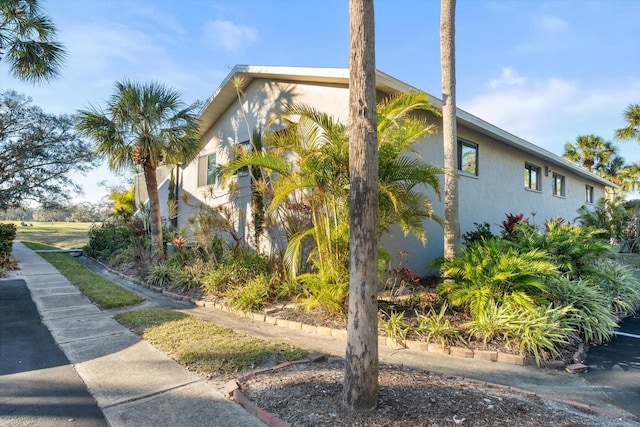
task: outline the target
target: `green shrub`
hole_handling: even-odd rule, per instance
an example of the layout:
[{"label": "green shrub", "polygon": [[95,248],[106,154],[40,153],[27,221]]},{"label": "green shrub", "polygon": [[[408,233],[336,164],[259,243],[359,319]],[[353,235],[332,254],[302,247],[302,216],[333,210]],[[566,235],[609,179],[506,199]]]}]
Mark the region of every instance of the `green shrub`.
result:
[{"label": "green shrub", "polygon": [[525,308],[515,307],[509,312],[511,320],[505,337],[508,343],[516,346],[522,355],[530,355],[534,357],[538,366],[545,360],[561,357],[561,349],[568,344],[575,341],[577,337],[572,326],[565,321],[568,313],[574,309],[570,307],[548,307]]},{"label": "green shrub", "polygon": [[297,277],[303,288],[303,293],[298,296],[297,300],[303,303],[308,311],[318,308],[332,316],[344,317],[346,314],[346,309],[349,287],[349,282],[334,282],[325,277],[320,274],[304,274]]},{"label": "green shrub", "polygon": [[102,260],[107,260],[112,254],[118,250],[124,250],[130,245],[131,239],[131,233],[129,227],[111,222],[106,222],[99,225],[93,225],[88,232],[89,236],[89,242],[84,249],[85,253],[90,256]]},{"label": "green shrub", "polygon": [[468,247],[474,244],[483,240],[488,240],[496,237],[491,231],[491,227],[489,223],[485,222],[480,224],[474,222],[475,227],[476,225],[476,230],[466,232],[461,236],[461,240],[464,246]]},{"label": "green shrub", "polygon": [[597,259],[612,255],[611,248],[602,238],[602,230],[597,230],[585,227],[580,227],[566,223],[561,219],[557,218],[546,222],[544,232],[526,224],[517,227],[518,232],[513,234],[510,240],[520,251],[543,250],[547,253],[549,258],[558,268],[562,272],[568,274],[573,278],[579,277],[584,266],[587,266]]},{"label": "green shrub", "polygon": [[495,238],[477,243],[468,248],[462,248],[458,256],[443,261],[441,271],[444,281],[439,287],[439,291],[453,307],[463,306],[468,307],[473,317],[478,318],[489,304],[495,301],[501,303],[508,299],[530,307],[543,303],[549,303],[541,296],[545,289],[545,282],[548,278],[557,277],[558,273],[556,266],[548,260],[546,252],[535,248],[521,252],[507,241]]},{"label": "green shrub", "polygon": [[565,314],[565,322],[571,326],[580,340],[587,343],[595,342],[600,343],[606,342],[611,338],[613,330],[616,326],[615,319],[609,308],[609,304],[599,289],[585,280],[577,280],[571,281],[564,277],[547,282],[547,288],[554,307],[562,308],[567,307],[572,309]]},{"label": "green shrub", "polygon": [[607,305],[612,314],[620,318],[634,314],[640,305],[640,281],[630,267],[609,259],[598,259],[590,265],[584,268],[584,272],[583,277],[599,289],[607,303]]},{"label": "green shrub", "polygon": [[391,311],[388,313],[381,310],[378,314],[378,322],[382,331],[384,331],[387,337],[392,339],[398,344],[403,345],[411,328],[409,324],[404,320],[405,312],[403,311]]},{"label": "green shrub", "polygon": [[146,279],[146,282],[150,285],[162,287],[167,287],[177,282],[180,272],[180,268],[169,262],[165,261],[154,266],[152,266]]},{"label": "green shrub", "polygon": [[465,341],[460,331],[454,326],[450,322],[446,317],[446,312],[448,307],[446,303],[441,306],[440,312],[436,313],[432,308],[428,314],[424,315],[416,313],[418,322],[417,332],[423,336],[427,342],[434,340],[439,341],[444,349],[449,344],[459,341],[464,342]]},{"label": "green shrub", "polygon": [[[16,233],[17,233],[15,224],[9,223],[0,223],[0,262],[1,262],[4,257],[10,256],[12,252],[13,242],[16,237]],[[4,267],[4,264],[0,263],[0,266],[0,267]]]},{"label": "green shrub", "polygon": [[235,309],[244,312],[261,310],[270,302],[273,292],[272,286],[266,276],[261,274],[247,282],[245,286],[240,286],[229,289],[226,294],[229,299],[230,305]]},{"label": "green shrub", "polygon": [[470,321],[460,326],[465,329],[470,337],[478,341],[482,341],[485,348],[488,342],[496,338],[508,335],[511,321],[511,316],[507,306],[498,304],[495,300],[491,300],[479,314]]}]

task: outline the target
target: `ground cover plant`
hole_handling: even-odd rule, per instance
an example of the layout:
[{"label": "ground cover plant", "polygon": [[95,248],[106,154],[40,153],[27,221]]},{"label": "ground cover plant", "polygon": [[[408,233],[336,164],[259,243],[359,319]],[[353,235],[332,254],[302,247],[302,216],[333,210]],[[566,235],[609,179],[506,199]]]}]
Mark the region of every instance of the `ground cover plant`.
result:
[{"label": "ground cover plant", "polygon": [[[140,303],[143,299],[135,294],[87,270],[84,265],[67,253],[40,252],[39,254],[50,263],[63,275],[72,283],[76,286],[95,304],[102,309],[107,309],[130,306]],[[58,249],[54,247],[34,242],[22,242],[28,247],[33,250],[47,250]]]}]

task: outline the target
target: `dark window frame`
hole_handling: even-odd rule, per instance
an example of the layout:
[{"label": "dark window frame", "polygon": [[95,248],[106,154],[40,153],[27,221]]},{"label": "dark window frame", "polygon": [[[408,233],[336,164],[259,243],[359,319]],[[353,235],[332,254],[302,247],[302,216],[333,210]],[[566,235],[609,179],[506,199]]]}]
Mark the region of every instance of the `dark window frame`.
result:
[{"label": "dark window frame", "polygon": [[[525,162],[524,172],[526,172],[524,176],[525,180],[524,187],[529,190],[541,192],[541,167],[535,165],[527,162]],[[533,178],[535,174],[535,189],[533,186],[534,179]]]},{"label": "dark window frame", "polygon": [[[552,175],[553,179],[552,181],[553,189],[553,195],[557,197],[566,197],[566,193],[565,176],[559,174],[554,172]],[[560,184],[560,188],[558,188],[558,180]]]},{"label": "dark window frame", "polygon": [[589,204],[593,204],[594,202],[594,187],[590,185],[586,184],[585,187],[585,203]]},{"label": "dark window frame", "polygon": [[[478,176],[478,172],[479,148],[478,144],[473,143],[462,139],[458,139],[457,145],[458,151],[457,167],[459,171],[473,175]],[[466,163],[463,162],[464,158],[463,154],[463,150],[465,147],[474,151],[475,154],[473,162],[474,170],[472,171],[465,168]]]}]

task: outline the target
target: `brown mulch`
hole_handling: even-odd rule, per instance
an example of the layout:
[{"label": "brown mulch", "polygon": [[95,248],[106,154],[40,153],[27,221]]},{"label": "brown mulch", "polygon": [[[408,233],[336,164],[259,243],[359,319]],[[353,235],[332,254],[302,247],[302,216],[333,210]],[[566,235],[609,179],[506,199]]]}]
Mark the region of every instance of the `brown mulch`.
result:
[{"label": "brown mulch", "polygon": [[294,364],[282,369],[260,373],[240,383],[241,392],[252,402],[292,426],[396,426],[400,427],[435,426],[575,426],[630,426],[638,424],[605,415],[582,411],[570,405],[540,398],[535,395],[455,377],[397,366],[381,365],[379,371],[379,395],[377,408],[370,412],[354,412],[346,409],[342,404],[344,362],[337,358],[318,363]]}]

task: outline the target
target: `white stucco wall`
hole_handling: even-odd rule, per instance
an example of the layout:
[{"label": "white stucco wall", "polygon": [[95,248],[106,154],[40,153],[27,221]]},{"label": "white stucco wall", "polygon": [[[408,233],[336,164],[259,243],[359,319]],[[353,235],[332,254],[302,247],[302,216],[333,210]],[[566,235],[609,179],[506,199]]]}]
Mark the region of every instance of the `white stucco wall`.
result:
[{"label": "white stucco wall", "polygon": [[[478,145],[478,177],[460,174],[459,185],[460,217],[460,235],[475,229],[474,223],[489,222],[495,235],[500,232],[499,224],[504,220],[506,213],[523,213],[534,225],[542,225],[546,219],[559,216],[571,221],[575,218],[577,209],[584,204],[585,183],[594,186],[594,200],[604,196],[603,186],[580,177],[567,169],[551,165],[534,156],[525,153],[459,125],[458,130],[459,137]],[[345,86],[255,79],[245,89],[241,107],[236,99],[205,134],[202,155],[216,154],[220,166],[229,160],[234,145],[249,139],[249,132],[256,127],[264,129],[273,115],[280,110],[282,103],[304,103],[348,123],[348,91]],[[428,243],[424,245],[414,237],[406,237],[398,227],[393,227],[381,242],[393,258],[401,251],[406,252],[405,267],[416,270],[419,275],[436,273],[427,266],[443,254],[443,231],[441,226],[432,220],[425,223]],[[186,226],[189,216],[195,213],[193,206],[197,201],[214,206],[229,202],[229,190],[218,183],[210,187],[198,187],[198,159],[185,167],[181,179],[182,191],[192,194],[193,200],[187,205],[180,201],[179,226]],[[423,161],[443,166],[443,150],[442,135],[438,132],[416,145]],[[525,161],[541,167],[541,191],[529,191],[524,188],[523,170]],[[565,176],[566,197],[556,197],[552,195],[552,170]],[[238,199],[246,217],[250,219],[248,181],[246,176],[240,178],[241,195]],[[432,201],[435,214],[444,218],[444,203],[433,191],[424,190]],[[441,129],[441,119],[425,114],[425,118],[434,123]],[[239,225],[239,233],[251,233],[245,222]],[[544,173],[547,166],[551,166],[548,176]],[[398,266],[395,260],[391,266]]]}]

